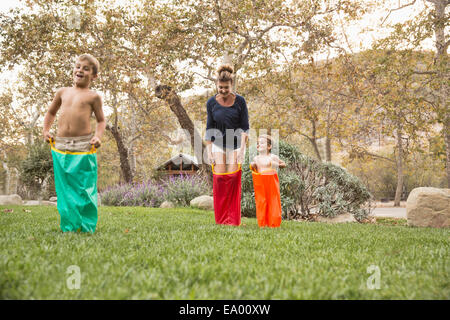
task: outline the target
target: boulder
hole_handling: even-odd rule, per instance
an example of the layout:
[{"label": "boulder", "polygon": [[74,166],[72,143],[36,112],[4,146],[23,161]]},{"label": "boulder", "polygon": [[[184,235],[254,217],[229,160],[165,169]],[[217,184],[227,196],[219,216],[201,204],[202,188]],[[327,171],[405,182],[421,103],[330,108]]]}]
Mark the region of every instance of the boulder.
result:
[{"label": "boulder", "polygon": [[52,202],[57,202],[57,197],[55,196],[51,197],[50,197],[49,201]]},{"label": "boulder", "polygon": [[214,210],[214,204],[213,197],[207,195],[203,195],[195,198],[190,202],[190,206],[195,207],[202,209],[209,210]]},{"label": "boulder", "polygon": [[407,222],[409,226],[428,227],[434,227],[438,228],[445,227],[450,227],[450,189],[443,189],[427,187],[420,187],[412,190],[409,195],[406,204]]},{"label": "boulder", "polygon": [[0,205],[22,205],[23,202],[21,197],[20,196],[16,194],[11,194],[13,195],[0,195]]},{"label": "boulder", "polygon": [[160,208],[174,208],[175,206],[172,202],[168,201],[164,201],[160,206]]}]

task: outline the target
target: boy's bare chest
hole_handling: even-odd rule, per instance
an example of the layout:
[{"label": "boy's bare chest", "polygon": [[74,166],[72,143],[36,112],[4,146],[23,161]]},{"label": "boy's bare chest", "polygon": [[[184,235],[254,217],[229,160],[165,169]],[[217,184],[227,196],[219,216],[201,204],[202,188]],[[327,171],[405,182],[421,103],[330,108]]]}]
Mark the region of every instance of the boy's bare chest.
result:
[{"label": "boy's bare chest", "polygon": [[62,101],[61,102],[61,107],[62,111],[74,110],[79,111],[87,111],[87,112],[91,111],[92,103],[92,99],[90,95],[89,94],[79,93],[67,93],[61,97]]},{"label": "boy's bare chest", "polygon": [[272,165],[272,160],[271,156],[257,156],[256,159],[255,158],[258,168],[270,168]]}]

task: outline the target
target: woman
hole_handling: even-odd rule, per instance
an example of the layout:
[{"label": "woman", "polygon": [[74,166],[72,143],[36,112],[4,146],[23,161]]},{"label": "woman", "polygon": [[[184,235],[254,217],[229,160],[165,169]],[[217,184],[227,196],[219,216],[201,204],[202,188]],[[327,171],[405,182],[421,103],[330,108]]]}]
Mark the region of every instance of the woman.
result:
[{"label": "woman", "polygon": [[205,138],[206,142],[209,161],[213,164],[213,192],[215,219],[217,224],[226,224],[239,226],[241,222],[241,209],[240,205],[241,197],[241,170],[240,165],[244,159],[249,126],[247,105],[245,99],[241,96],[232,92],[233,82],[233,68],[228,65],[222,65],[218,70],[218,76],[216,83],[218,94],[210,98],[207,103],[207,119],[206,134]]},{"label": "woman", "polygon": [[206,140],[208,156],[210,163],[214,164],[214,168],[217,173],[233,172],[238,169],[238,163],[242,163],[244,158],[249,127],[248,115],[248,111],[245,99],[241,96],[232,92],[233,82],[233,68],[229,65],[222,65],[218,70],[218,76],[216,83],[218,94],[210,98],[207,102],[207,113]]}]

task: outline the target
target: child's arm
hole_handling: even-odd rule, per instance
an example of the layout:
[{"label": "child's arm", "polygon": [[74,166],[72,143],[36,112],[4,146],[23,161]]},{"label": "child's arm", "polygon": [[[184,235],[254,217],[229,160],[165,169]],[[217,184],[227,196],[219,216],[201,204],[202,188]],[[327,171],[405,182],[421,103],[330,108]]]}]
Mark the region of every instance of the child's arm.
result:
[{"label": "child's arm", "polygon": [[252,170],[257,172],[258,171],[257,164],[257,157],[256,155],[253,159],[253,160],[250,164],[251,171]]},{"label": "child's arm", "polygon": [[54,136],[49,133],[51,126],[56,116],[56,114],[60,107],[62,102],[61,96],[64,89],[65,88],[61,88],[56,91],[55,96],[49,107],[49,108],[44,118],[43,135],[45,142],[49,142],[51,138],[52,140]]},{"label": "child's arm", "polygon": [[286,167],[286,165],[284,161],[282,160],[277,156],[276,155],[272,155],[272,160],[275,165],[276,166],[280,168],[282,168]]},{"label": "child's arm", "polygon": [[96,94],[93,104],[93,111],[95,115],[97,122],[95,133],[90,142],[90,144],[94,145],[97,148],[101,146],[101,138],[103,134],[106,127],[106,124],[102,107],[102,101],[100,95]]}]

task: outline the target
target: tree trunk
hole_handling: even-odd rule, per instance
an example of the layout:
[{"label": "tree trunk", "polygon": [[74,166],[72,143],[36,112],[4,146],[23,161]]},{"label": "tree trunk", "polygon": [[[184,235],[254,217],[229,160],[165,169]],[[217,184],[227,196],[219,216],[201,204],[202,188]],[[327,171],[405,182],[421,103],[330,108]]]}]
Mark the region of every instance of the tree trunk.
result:
[{"label": "tree trunk", "polygon": [[327,135],[326,140],[326,160],[327,162],[331,162],[331,137],[330,139]]},{"label": "tree trunk", "polygon": [[133,108],[131,116],[131,135],[132,139],[129,143],[128,154],[129,152],[129,159],[131,171],[133,178],[136,174],[137,170],[136,166],[137,166],[136,160],[135,143],[134,137],[135,137],[137,133],[136,114],[136,108]]},{"label": "tree trunk", "polygon": [[8,166],[6,162],[2,162],[3,166],[3,168],[5,171],[5,176],[4,189],[4,193],[5,195],[9,195],[10,189],[10,182],[11,174]]},{"label": "tree trunk", "polygon": [[194,154],[198,161],[201,169],[209,178],[212,182],[212,173],[211,166],[204,162],[203,156],[205,153],[206,146],[203,142],[203,139],[195,128],[193,123],[183,106],[179,97],[172,89],[170,86],[164,85],[158,85],[155,89],[155,93],[156,97],[163,100],[167,102],[170,108],[177,118],[181,128],[186,130],[189,132],[191,145],[193,150],[194,150]]},{"label": "tree trunk", "polygon": [[447,116],[446,122],[443,129],[445,142],[446,142],[446,164],[447,182],[447,187],[450,188],[450,116]]},{"label": "tree trunk", "polygon": [[401,198],[403,187],[404,176],[403,171],[403,150],[401,132],[401,128],[400,125],[397,129],[397,162],[396,160],[397,166],[397,184],[394,202],[394,207],[399,207],[400,205]]},{"label": "tree trunk", "polygon": [[128,148],[130,167],[132,177],[134,177],[135,176],[137,171],[136,164],[136,158],[134,142],[135,141],[131,142],[130,143],[130,147]]},{"label": "tree trunk", "polygon": [[133,181],[133,176],[131,168],[129,161],[128,152],[128,150],[124,143],[122,136],[116,126],[109,126],[108,124],[107,128],[111,133],[115,139],[119,154],[120,160],[120,165],[123,176],[125,182],[130,183]]},{"label": "tree trunk", "polygon": [[446,163],[447,185],[450,189],[450,117],[448,109],[448,94],[449,90],[448,81],[446,74],[448,66],[448,56],[447,52],[449,44],[448,40],[446,41],[445,29],[446,13],[445,15],[446,8],[449,4],[448,0],[432,1],[428,0],[429,2],[433,2],[435,9],[433,26],[435,34],[435,44],[436,50],[435,61],[435,65],[437,68],[440,81],[439,104],[438,109],[444,113],[443,131],[443,135],[446,147]]},{"label": "tree trunk", "polygon": [[314,120],[310,120],[312,124],[312,138],[309,139],[311,143],[312,144],[317,157],[319,161],[323,161],[322,160],[319,149],[317,144],[316,131],[316,125]]},{"label": "tree trunk", "polygon": [[[327,113],[326,132],[325,149],[326,156],[326,160],[327,162],[331,162],[331,140],[330,136],[331,116],[331,103],[329,103],[327,109]],[[328,76],[327,78],[327,83],[328,81]]]}]

